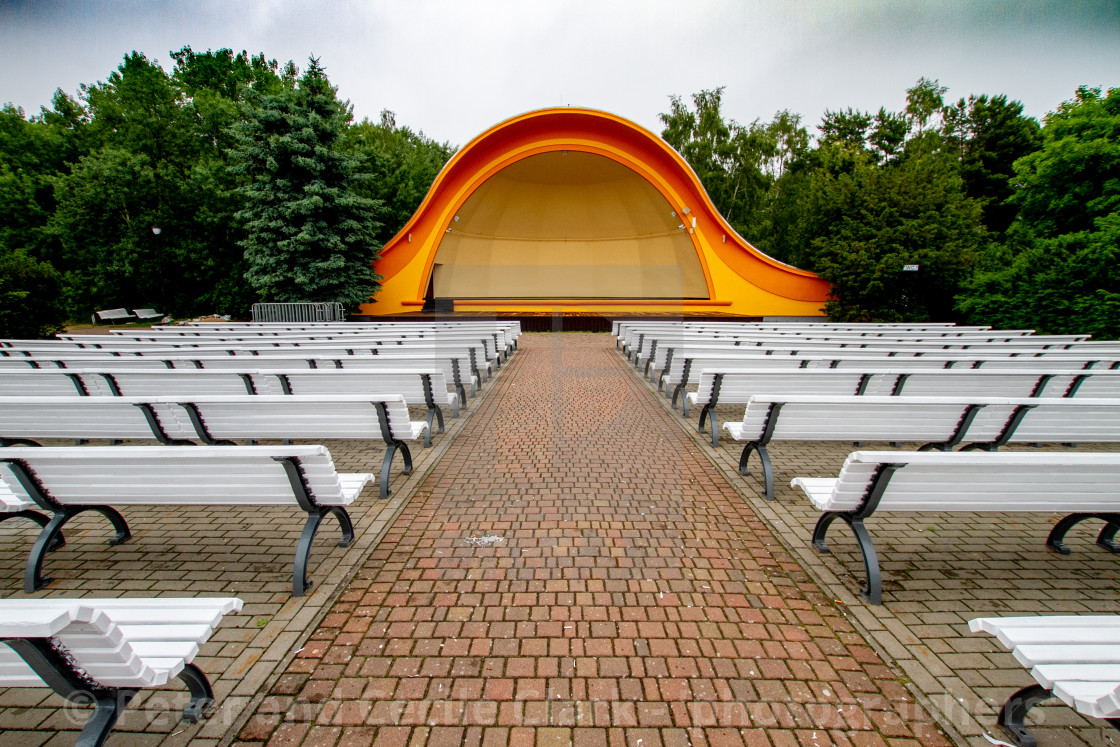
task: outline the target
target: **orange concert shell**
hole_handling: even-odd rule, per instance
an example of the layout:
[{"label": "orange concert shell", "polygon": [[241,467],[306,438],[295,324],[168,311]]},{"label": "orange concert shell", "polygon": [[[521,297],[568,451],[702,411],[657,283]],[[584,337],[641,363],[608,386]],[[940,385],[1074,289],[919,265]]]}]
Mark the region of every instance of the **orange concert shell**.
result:
[{"label": "orange concert shell", "polygon": [[820,277],[769,258],[737,234],[718,212],[686,161],[662,139],[626,119],[602,111],[565,107],[528,112],[495,125],[472,140],[446,164],[408,224],[385,245],[375,268],[384,278],[381,291],[357,313],[372,316],[417,312],[430,299],[452,299],[457,311],[508,313],[712,313],[761,317],[821,316],[831,288]]}]

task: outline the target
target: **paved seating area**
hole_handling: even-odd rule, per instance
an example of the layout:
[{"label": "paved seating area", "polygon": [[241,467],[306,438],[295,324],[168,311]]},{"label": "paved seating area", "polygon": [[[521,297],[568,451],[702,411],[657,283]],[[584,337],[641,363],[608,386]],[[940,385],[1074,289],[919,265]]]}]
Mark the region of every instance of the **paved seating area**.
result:
[{"label": "paved seating area", "polygon": [[[433,449],[417,454],[414,474],[395,483],[389,502],[361,499],[350,506],[358,540],[342,549],[328,536],[316,541],[317,583],[305,597],[293,598],[284,565],[301,519],[283,511],[249,508],[214,514],[203,508],[144,508],[143,531],[121,547],[106,548],[97,519],[78,517],[67,528],[67,544],[50,555],[55,585],[36,596],[204,595],[241,597],[244,611],[227,619],[195,660],[212,678],[219,708],[202,724],[181,724],[165,703],[188,693],[163,690],[139,694],[114,729],[113,744],[608,744],[893,745],[981,745],[1006,697],[1033,680],[991,637],[968,635],[968,620],[983,615],[1120,613],[1118,558],[1095,547],[1092,529],[1070,533],[1076,552],[1060,557],[1041,546],[1045,516],[1011,514],[883,517],[884,605],[872,608],[857,598],[863,570],[857,543],[837,534],[829,556],[819,556],[808,542],[817,512],[788,485],[793,475],[835,476],[850,444],[773,442],[776,501],[764,501],[757,480],[737,475],[739,448],[714,449],[636,372],[607,335],[528,335],[471,406],[471,417],[452,421]],[[87,713],[75,715],[43,689],[0,689],[0,745],[71,744]],[[1031,710],[1040,744],[1107,745],[1115,738],[1109,727],[1048,703]],[[0,597],[21,598],[22,563],[39,527],[20,520],[0,523]],[[325,441],[339,470],[375,472],[370,442]],[[741,406],[717,410],[721,422],[743,419]],[[1079,450],[1117,451],[1116,446],[1082,446]]]}]

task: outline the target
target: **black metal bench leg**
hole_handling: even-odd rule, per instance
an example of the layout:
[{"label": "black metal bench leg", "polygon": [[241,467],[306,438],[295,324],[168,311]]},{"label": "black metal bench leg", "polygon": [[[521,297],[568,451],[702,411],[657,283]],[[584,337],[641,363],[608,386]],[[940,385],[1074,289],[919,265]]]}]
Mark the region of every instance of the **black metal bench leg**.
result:
[{"label": "black metal bench leg", "polygon": [[1109,521],[1102,529],[1095,543],[1114,553],[1120,553],[1120,545],[1118,545],[1115,538],[1118,531],[1120,531],[1120,524]]},{"label": "black metal bench leg", "polygon": [[[23,510],[15,512],[0,514],[0,523],[8,519],[19,518],[27,519],[37,524],[43,529],[48,525],[50,518],[43,514],[32,510]],[[57,549],[65,545],[65,539],[60,530],[55,535],[53,542],[46,550],[50,551]]]},{"label": "black metal bench leg", "polygon": [[404,467],[402,470],[402,474],[407,476],[411,474],[413,470],[413,462],[410,451],[407,445],[403,442],[397,441],[397,447],[401,452],[404,463]]},{"label": "black metal bench leg", "polygon": [[392,493],[389,489],[389,482],[392,460],[398,448],[396,444],[387,444],[386,448],[386,452],[383,459],[379,483],[379,498],[385,499]]},{"label": "black metal bench leg", "polygon": [[43,577],[41,571],[46,552],[59,546],[57,536],[61,534],[62,527],[73,517],[83,512],[92,510],[102,514],[110,521],[116,531],[115,536],[110,540],[110,544],[115,546],[127,540],[131,535],[126,522],[119,512],[109,506],[82,506],[70,508],[54,515],[40,533],[33,546],[26,565],[24,575],[25,591],[32,593],[43,588],[51,582],[50,577]]},{"label": "black metal bench leg", "polygon": [[1115,535],[1120,526],[1120,514],[1106,513],[1072,513],[1062,518],[1052,529],[1046,541],[1047,547],[1061,554],[1069,554],[1070,550],[1063,542],[1066,535],[1071,528],[1082,521],[1093,518],[1105,521],[1106,525],[1098,537],[1097,543],[1113,552],[1120,551],[1116,546],[1114,540]]},{"label": "black metal bench leg", "polygon": [[379,490],[381,499],[386,499],[391,492],[388,487],[391,464],[394,456],[399,449],[404,460],[405,464],[402,474],[407,475],[411,475],[413,468],[413,463],[410,451],[404,442],[400,440],[387,444],[381,470]]},{"label": "black metal bench leg", "polygon": [[820,552],[826,554],[830,552],[824,538],[831,523],[838,518],[844,520],[849,526],[859,546],[864,561],[867,584],[861,591],[861,596],[870,603],[878,605],[882,603],[882,587],[880,570],[872,540],[861,520],[840,512],[825,512],[819,518],[812,535],[812,545]]},{"label": "black metal bench leg", "polygon": [[848,523],[859,545],[864,561],[867,584],[861,591],[861,596],[870,603],[877,605],[882,604],[882,588],[880,570],[875,549],[869,534],[861,520],[855,519],[848,519],[842,516]]},{"label": "black metal bench leg", "polygon": [[87,722],[75,743],[76,747],[99,747],[104,744],[123,710],[138,691],[121,689],[98,695],[94,702],[94,713]]},{"label": "black metal bench leg", "polygon": [[94,712],[88,720],[75,744],[84,747],[99,747],[103,745],[121,713],[138,691],[130,688],[90,688],[90,680],[77,669],[72,659],[54,646],[48,638],[7,638],[2,641],[10,648],[56,693],[70,702],[81,705],[94,704]]},{"label": "black metal bench leg", "polygon": [[1028,712],[1033,706],[1052,697],[1051,691],[1035,683],[1018,691],[1006,701],[998,716],[997,723],[1000,727],[1018,747],[1037,747],[1037,741],[1025,726],[1025,719]]},{"label": "black metal bench leg", "polygon": [[321,506],[318,511],[309,513],[305,522],[298,545],[294,562],[293,577],[293,596],[302,596],[312,584],[307,575],[307,570],[312,546],[316,532],[323,519],[329,514],[334,515],[339,521],[342,531],[342,537],[338,545],[344,547],[349,545],[354,539],[353,525],[347,512],[341,507],[335,506],[331,507]]},{"label": "black metal bench leg", "polygon": [[750,442],[744,448],[739,461],[739,473],[744,476],[749,476],[749,461],[751,454],[757,451],[762,465],[764,488],[764,499],[770,501],[774,500],[774,476],[771,461],[766,446],[757,442]]},{"label": "black metal bench leg", "polygon": [[178,674],[178,678],[187,685],[190,695],[190,701],[184,710],[182,716],[182,720],[188,723],[196,723],[204,717],[206,712],[215,702],[214,694],[209,681],[204,672],[194,664],[188,662],[182,671]]},{"label": "black metal bench leg", "polygon": [[426,448],[431,446],[432,425],[434,419],[438,425],[438,429],[437,433],[441,434],[444,433],[444,420],[442,412],[438,406],[433,406],[428,409],[426,420],[428,427],[425,433],[425,437],[424,444]]},{"label": "black metal bench leg", "polygon": [[719,426],[716,414],[713,405],[710,403],[704,405],[699,415],[698,432],[705,433],[705,421],[710,419],[711,437],[711,443],[714,448],[718,448]]}]

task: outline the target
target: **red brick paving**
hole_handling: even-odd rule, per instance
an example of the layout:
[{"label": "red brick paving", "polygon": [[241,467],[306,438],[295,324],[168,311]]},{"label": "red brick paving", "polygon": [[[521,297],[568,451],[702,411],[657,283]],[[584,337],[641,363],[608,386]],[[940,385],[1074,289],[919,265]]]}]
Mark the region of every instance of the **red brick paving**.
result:
[{"label": "red brick paving", "polygon": [[630,371],[607,335],[525,335],[508,368],[320,626],[238,735],[242,744],[317,744],[744,745],[874,747],[881,745],[950,744],[832,600],[819,589]]}]

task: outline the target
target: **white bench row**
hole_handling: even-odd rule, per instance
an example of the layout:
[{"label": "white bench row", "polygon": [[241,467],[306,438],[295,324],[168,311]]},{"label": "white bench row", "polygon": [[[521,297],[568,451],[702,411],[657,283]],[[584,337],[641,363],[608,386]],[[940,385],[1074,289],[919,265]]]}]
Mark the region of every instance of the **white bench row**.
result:
[{"label": "white bench row", "polygon": [[822,512],[812,533],[812,545],[821,553],[829,552],[825,539],[828,528],[837,518],[845,522],[853,532],[863,558],[867,582],[861,593],[872,604],[882,604],[881,574],[875,548],[864,522],[877,513],[900,511],[914,513],[971,512],[1058,512],[1067,514],[1052,529],[1045,544],[1058,553],[1070,552],[1062,541],[1069,530],[1079,522],[1094,518],[1105,522],[1096,543],[1112,552],[1120,552],[1115,539],[1120,527],[1120,498],[1115,487],[1120,481],[1120,454],[1078,453],[991,453],[979,451],[961,452],[891,452],[859,451],[849,454],[837,478],[794,477],[791,484],[806,494],[814,508]]},{"label": "white bench row", "polygon": [[491,324],[446,326],[362,325],[348,323],[343,325],[327,325],[311,328],[277,325],[265,327],[258,325],[218,325],[158,326],[148,330],[113,330],[117,337],[138,340],[184,340],[189,338],[234,339],[248,340],[266,338],[342,339],[361,336],[384,339],[429,339],[475,337],[485,336],[494,339],[497,349],[511,354],[516,348],[521,326]]},{"label": "white bench row", "polygon": [[[951,322],[899,323],[878,323],[866,322],[848,323],[823,321],[765,321],[757,322],[735,321],[721,321],[715,322],[703,321],[627,320],[613,320],[611,334],[618,337],[635,328],[667,327],[679,329],[693,329],[734,327],[781,330],[800,329],[837,330],[843,329],[869,331],[929,331],[935,333],[939,331],[984,331],[992,328],[986,326],[973,326],[957,325]],[[1023,331],[1028,334],[1034,331]]]},{"label": "white bench row", "polygon": [[685,348],[664,348],[656,355],[663,363],[651,367],[647,374],[662,390],[681,389],[695,382],[695,376],[702,369],[723,366],[741,366],[760,365],[810,367],[822,365],[821,360],[859,359],[901,361],[909,365],[928,366],[923,358],[938,358],[944,367],[961,367],[961,362],[1041,358],[1080,361],[1071,367],[1082,367],[1087,362],[1093,362],[1093,367],[1110,367],[1120,361],[1120,345],[1109,343],[1090,348],[1061,349],[1029,348],[1002,346],[951,350],[905,346],[892,346],[886,349],[846,348],[826,345],[800,346],[785,345],[766,348],[711,345],[689,346]]},{"label": "white bench row", "polygon": [[[297,334],[313,337],[325,334],[449,334],[480,333],[500,335],[510,346],[515,347],[521,332],[520,323],[515,321],[461,321],[457,322],[321,322],[305,323],[259,322],[237,323],[232,322],[206,323],[193,323],[174,325],[158,325],[140,333],[188,336],[279,336]],[[119,334],[129,336],[132,331],[120,329]]]},{"label": "white bench row", "polygon": [[1085,336],[1039,336],[982,334],[949,337],[920,334],[907,334],[871,337],[856,333],[738,332],[707,333],[703,332],[662,332],[658,333],[638,333],[624,346],[629,359],[636,363],[655,355],[661,348],[697,345],[719,345],[741,347],[832,347],[865,349],[885,349],[892,346],[926,349],[950,349],[1001,346],[1025,348],[1063,348],[1085,342]]},{"label": "white bench row", "polygon": [[330,342],[341,345],[346,344],[377,346],[416,344],[460,343],[485,345],[491,352],[509,353],[513,347],[509,336],[497,331],[438,332],[417,330],[409,332],[351,332],[341,331],[314,333],[292,333],[276,335],[241,335],[233,333],[193,335],[171,334],[147,331],[119,330],[119,334],[103,335],[61,334],[50,340],[0,339],[0,347],[18,349],[29,347],[89,347],[103,349],[131,349],[147,347],[173,347],[180,348],[217,347],[232,344],[243,344],[260,348]]},{"label": "white bench row", "polygon": [[80,349],[64,353],[36,353],[32,356],[15,355],[7,356],[0,355],[0,370],[99,368],[139,368],[236,369],[248,366],[259,370],[303,368],[326,369],[336,368],[408,371],[418,373],[442,371],[449,385],[453,387],[464,407],[469,396],[474,397],[478,387],[492,372],[489,362],[477,356],[472,348],[430,350],[426,351],[389,349],[370,353],[328,347],[324,348],[301,348],[288,351],[262,351],[233,349],[220,353],[209,351],[194,354],[176,350],[137,352],[113,355],[105,351]]},{"label": "white bench row", "polygon": [[1019,663],[1028,668],[1036,684],[1020,689],[1009,697],[1000,711],[997,723],[1018,747],[1036,747],[1037,741],[1024,724],[1027,714],[1034,705],[1055,696],[1083,715],[1106,720],[1116,729],[1120,729],[1120,615],[1086,615],[989,618],[979,618],[968,621],[970,632],[992,634],[1006,647],[1010,649]]},{"label": "white bench row", "polygon": [[708,336],[713,337],[733,335],[781,335],[793,337],[824,337],[837,336],[875,338],[916,338],[935,339],[950,338],[1003,339],[1033,335],[1032,330],[992,330],[986,327],[962,327],[947,325],[818,324],[808,323],[748,323],[726,322],[696,323],[671,323],[647,321],[618,323],[613,333],[618,339],[615,346],[629,355],[633,351],[641,348],[644,340]]},{"label": "white bench row", "polygon": [[701,406],[698,425],[699,432],[705,432],[705,419],[712,419],[712,445],[718,446],[718,424],[714,408],[719,404],[746,404],[752,396],[763,394],[796,395],[918,396],[1011,397],[1054,398],[1059,397],[1120,398],[1120,370],[1032,370],[952,369],[906,370],[875,366],[861,368],[839,369],[726,369],[716,372],[706,370],[701,373],[697,391],[685,394],[682,411],[687,417],[690,404]]},{"label": "white bench row", "polygon": [[164,445],[182,445],[197,442],[208,445],[231,445],[237,440],[290,439],[381,439],[385,445],[378,488],[382,500],[390,495],[391,464],[399,452],[404,462],[402,474],[411,474],[414,465],[407,442],[428,437],[429,425],[423,421],[411,421],[405,400],[400,395],[370,393],[355,395],[217,395],[121,397],[0,397],[0,446],[35,445],[46,439],[66,439],[155,440]]},{"label": "white bench row", "polygon": [[700,370],[726,367],[844,368],[872,363],[913,368],[970,368],[1013,367],[1034,365],[1073,368],[1107,368],[1120,366],[1120,350],[1089,352],[1039,350],[1025,353],[1008,348],[993,348],[978,350],[935,351],[896,349],[889,351],[858,349],[820,349],[807,351],[790,347],[760,349],[724,346],[690,346],[686,348],[665,347],[659,350],[652,360],[647,360],[646,376],[657,383],[658,389],[668,391],[667,386],[682,389],[693,383]]},{"label": "white bench row", "polygon": [[48,358],[71,357],[79,354],[180,356],[219,355],[257,355],[270,352],[304,356],[335,357],[354,355],[378,355],[392,352],[409,354],[415,357],[441,357],[445,355],[470,359],[470,370],[477,375],[488,372],[489,366],[500,367],[501,358],[492,341],[477,338],[458,340],[407,340],[371,341],[366,339],[289,341],[285,342],[206,341],[181,345],[133,342],[77,344],[65,341],[7,341],[21,343],[0,348],[0,357]]},{"label": "white bench row", "polygon": [[293,563],[293,595],[301,596],[310,585],[307,570],[312,543],[319,525],[328,515],[337,518],[342,531],[340,546],[347,546],[354,538],[353,525],[346,509],[375,478],[369,473],[337,473],[329,452],[324,446],[199,446],[191,449],[177,446],[11,447],[0,451],[0,499],[8,513],[37,510],[50,516],[29,553],[23,581],[27,593],[39,590],[51,581],[41,574],[46,552],[62,545],[62,529],[71,518],[89,510],[103,515],[116,531],[109,544],[118,545],[131,537],[130,528],[115,506],[142,505],[202,505],[213,506],[264,505],[296,506],[307,514]]},{"label": "white bench row", "polygon": [[145,368],[0,370],[0,396],[123,396],[154,397],[165,396],[188,397],[224,394],[296,394],[309,395],[398,393],[406,400],[427,406],[425,446],[430,446],[433,420],[438,426],[438,433],[443,433],[445,424],[441,406],[451,406],[454,418],[459,416],[459,395],[449,389],[442,371],[417,372],[413,370],[373,369],[259,369],[248,367],[230,370]]},{"label": "white bench row", "polygon": [[214,702],[214,692],[204,672],[191,662],[226,614],[243,609],[240,598],[172,598],[122,599],[52,599],[0,600],[0,641],[7,645],[0,645],[0,687],[49,687],[71,703],[83,705],[93,702],[94,710],[78,738],[77,745],[102,745],[125,707],[140,689],[161,687],[177,676],[189,688],[190,700],[182,715],[184,721],[197,722]]},{"label": "white bench row", "polygon": [[[296,332],[273,335],[229,333],[188,335],[148,330],[118,330],[119,334],[99,335],[62,334],[52,341],[56,346],[66,345],[107,349],[124,349],[148,346],[182,347],[189,348],[241,344],[265,347],[327,342],[339,344],[393,345],[451,343],[481,344],[506,358],[514,347],[510,337],[500,331],[457,331],[451,332],[418,330],[402,332],[388,331],[330,331],[311,333]],[[8,340],[3,345],[19,348],[32,341]]]},{"label": "white bench row", "polygon": [[750,457],[757,453],[762,469],[765,499],[774,499],[774,476],[768,445],[774,441],[872,441],[925,443],[919,450],[947,450],[966,443],[962,450],[995,450],[1009,443],[1077,442],[1120,443],[1120,399],[1073,398],[907,397],[761,394],[749,397],[742,422],[724,423],[723,427],[736,441],[745,442],[739,461],[739,473],[748,477]]},{"label": "white bench row", "polygon": [[996,331],[958,333],[952,336],[922,332],[905,332],[871,335],[856,331],[757,330],[739,328],[697,329],[685,330],[674,328],[636,328],[619,339],[618,345],[632,361],[650,354],[659,346],[670,345],[675,346],[723,342],[730,345],[751,345],[764,347],[775,345],[825,345],[866,347],[879,347],[890,344],[932,347],[986,346],[996,344],[1031,346],[1062,347],[1085,342],[1088,335],[1029,335],[1019,331]]}]

